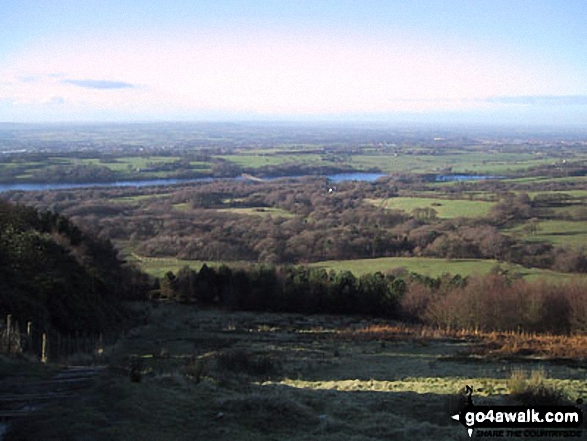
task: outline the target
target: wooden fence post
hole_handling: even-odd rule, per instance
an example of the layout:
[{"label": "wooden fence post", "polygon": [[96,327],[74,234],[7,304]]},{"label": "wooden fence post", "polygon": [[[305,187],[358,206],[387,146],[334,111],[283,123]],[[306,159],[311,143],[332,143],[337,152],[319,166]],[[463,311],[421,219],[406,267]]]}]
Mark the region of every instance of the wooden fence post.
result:
[{"label": "wooden fence post", "polygon": [[6,352],[10,354],[11,352],[11,320],[12,316],[11,314],[7,314],[6,319],[6,331],[5,335],[6,341]]},{"label": "wooden fence post", "polygon": [[42,344],[41,361],[42,363],[46,363],[47,361],[47,334],[45,333],[43,333],[42,338]]},{"label": "wooden fence post", "polygon": [[34,353],[35,349],[34,347],[33,332],[33,322],[28,320],[27,324],[26,333],[26,351],[32,353]]}]

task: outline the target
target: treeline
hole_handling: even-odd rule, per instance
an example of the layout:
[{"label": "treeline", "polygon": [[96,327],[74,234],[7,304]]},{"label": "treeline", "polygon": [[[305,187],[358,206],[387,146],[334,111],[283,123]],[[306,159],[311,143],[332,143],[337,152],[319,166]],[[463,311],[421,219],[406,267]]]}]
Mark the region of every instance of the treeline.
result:
[{"label": "treeline", "polygon": [[406,283],[404,279],[378,273],[362,276],[358,278],[348,271],[338,272],[328,272],[323,269],[302,266],[276,267],[262,265],[245,269],[232,269],[224,265],[216,269],[204,265],[198,272],[186,266],[176,273],[168,272],[159,281],[159,294],[161,298],[187,303],[197,303],[203,305],[213,305],[240,310],[318,313],[363,314],[398,318],[399,302],[406,290]]},{"label": "treeline", "polygon": [[158,281],[157,297],[189,304],[221,307],[238,310],[365,315],[451,328],[490,331],[514,331],[567,333],[587,331],[587,283],[579,282],[555,285],[541,281],[533,283],[514,279],[497,267],[491,274],[481,277],[463,277],[446,274],[438,277],[430,277],[417,274],[367,274],[357,277],[348,271],[337,272],[303,266],[279,268],[261,265],[244,269],[232,269],[223,265],[216,269],[203,265],[199,271],[184,267],[175,274],[170,271]]},{"label": "treeline", "polygon": [[[424,184],[415,177],[401,178],[376,183],[346,183],[337,184],[335,192],[328,192],[332,184],[323,179],[294,180],[277,182],[244,182],[224,181],[180,187],[170,190],[102,189],[11,193],[12,200],[32,204],[64,213],[80,225],[114,241],[123,241],[142,255],[156,257],[171,257],[208,261],[228,261],[243,260],[269,264],[300,264],[318,261],[384,257],[419,257],[489,259],[566,272],[587,272],[587,253],[578,247],[556,247],[549,243],[528,241],[510,230],[523,223],[525,235],[534,234],[545,212],[566,203],[564,195],[551,196],[547,194],[530,199],[527,193],[500,193],[495,195],[495,204],[488,216],[481,218],[438,219],[432,210],[415,210],[411,213],[383,209],[368,201],[392,197]],[[263,208],[280,209],[272,214],[263,215]],[[238,210],[244,208],[256,209],[246,212]]]},{"label": "treeline", "polygon": [[33,208],[0,201],[0,311],[11,314],[23,326],[30,320],[40,328],[53,329],[65,334],[103,331],[120,323],[124,315],[120,304],[122,299],[143,298],[149,286],[146,277],[137,270],[125,267],[117,256],[117,252],[110,242],[85,233],[65,217],[48,211],[40,212]]}]

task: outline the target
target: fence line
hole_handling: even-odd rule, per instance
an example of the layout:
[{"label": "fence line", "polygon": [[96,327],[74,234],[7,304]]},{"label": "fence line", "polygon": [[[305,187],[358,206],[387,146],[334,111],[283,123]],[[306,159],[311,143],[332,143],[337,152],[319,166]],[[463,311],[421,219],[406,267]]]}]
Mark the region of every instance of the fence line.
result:
[{"label": "fence line", "polygon": [[24,330],[20,328],[18,323],[11,314],[7,314],[4,322],[0,322],[0,354],[27,354],[32,355],[42,362],[62,362],[66,361],[75,354],[85,354],[98,357],[102,355],[105,345],[114,343],[119,337],[105,336],[101,334],[84,334],[80,333],[64,335],[53,330],[37,329],[31,321],[27,322]]}]

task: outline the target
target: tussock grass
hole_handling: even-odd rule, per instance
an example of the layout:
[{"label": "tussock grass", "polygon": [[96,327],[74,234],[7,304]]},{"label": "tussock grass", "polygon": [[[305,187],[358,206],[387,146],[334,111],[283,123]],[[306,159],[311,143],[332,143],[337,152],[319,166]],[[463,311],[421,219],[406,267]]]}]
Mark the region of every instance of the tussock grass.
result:
[{"label": "tussock grass", "polygon": [[564,404],[566,400],[562,389],[556,387],[548,384],[545,371],[542,369],[533,370],[530,374],[526,370],[517,369],[512,372],[508,385],[510,395],[514,400],[525,406],[559,405]]}]

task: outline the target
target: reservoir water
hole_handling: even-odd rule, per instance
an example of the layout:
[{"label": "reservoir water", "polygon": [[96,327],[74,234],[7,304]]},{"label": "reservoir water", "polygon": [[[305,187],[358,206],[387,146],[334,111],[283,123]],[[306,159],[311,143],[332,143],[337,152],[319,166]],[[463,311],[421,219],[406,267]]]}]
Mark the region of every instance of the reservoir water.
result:
[{"label": "reservoir water", "polygon": [[[13,191],[41,191],[67,189],[89,188],[100,187],[136,187],[161,186],[197,182],[210,182],[223,179],[240,180],[246,179],[242,177],[230,178],[210,178],[178,179],[160,179],[136,181],[94,182],[96,183],[28,183],[0,184],[0,192]],[[379,173],[370,173],[356,172],[354,173],[341,173],[322,176],[333,182],[337,183],[345,181],[356,181],[373,182],[386,175]],[[286,179],[289,177],[275,177],[263,179],[266,180]],[[305,176],[297,176],[294,178],[300,178]]]}]

